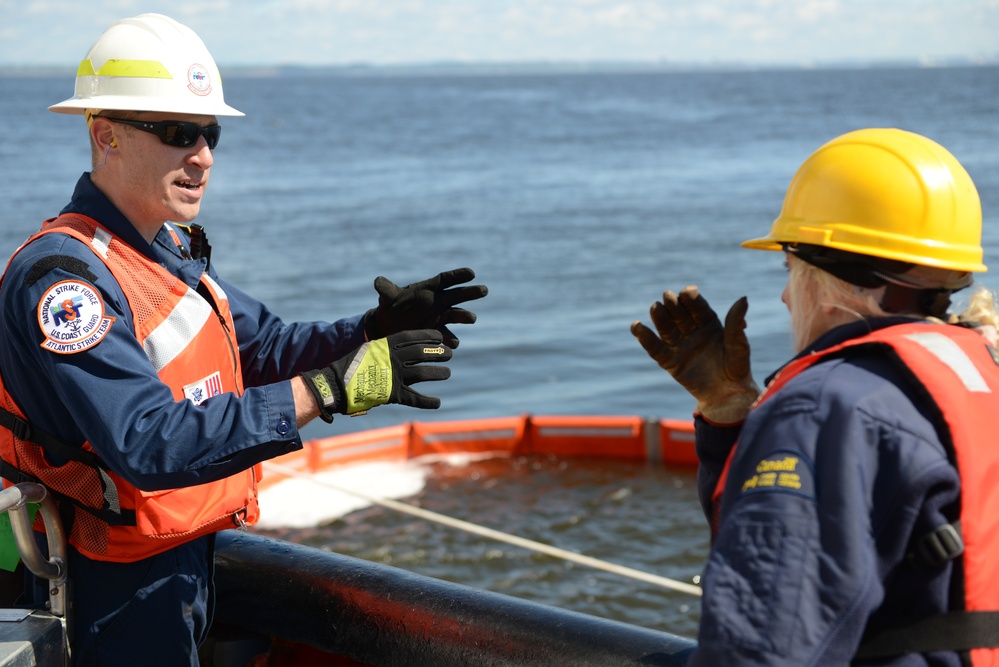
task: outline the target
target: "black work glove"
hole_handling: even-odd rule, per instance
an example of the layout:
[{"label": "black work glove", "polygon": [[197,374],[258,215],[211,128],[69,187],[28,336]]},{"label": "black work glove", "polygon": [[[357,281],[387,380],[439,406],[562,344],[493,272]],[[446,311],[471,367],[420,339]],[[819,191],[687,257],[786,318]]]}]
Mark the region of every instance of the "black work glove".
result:
[{"label": "black work glove", "polygon": [[364,327],[369,340],[383,337],[402,331],[413,329],[436,329],[443,335],[443,344],[453,349],[459,345],[459,339],[448,329],[447,324],[470,324],[476,322],[476,315],[468,310],[453,307],[457,304],[484,297],[488,291],[484,285],[474,285],[448,289],[474,279],[475,274],[469,267],[441,273],[432,278],[403,287],[398,286],[383,276],[378,276],[373,283],[379,295],[379,306],[367,312],[364,317]]},{"label": "black work glove", "polygon": [[334,413],[356,415],[378,405],[392,403],[425,409],[437,409],[440,405],[440,398],[423,395],[411,389],[410,385],[418,382],[444,380],[450,377],[450,369],[445,366],[422,365],[428,362],[446,362],[452,358],[451,350],[443,346],[441,333],[432,329],[403,332],[368,342],[326,367],[302,373],[302,377],[318,402],[322,419],[328,423],[332,422]]}]

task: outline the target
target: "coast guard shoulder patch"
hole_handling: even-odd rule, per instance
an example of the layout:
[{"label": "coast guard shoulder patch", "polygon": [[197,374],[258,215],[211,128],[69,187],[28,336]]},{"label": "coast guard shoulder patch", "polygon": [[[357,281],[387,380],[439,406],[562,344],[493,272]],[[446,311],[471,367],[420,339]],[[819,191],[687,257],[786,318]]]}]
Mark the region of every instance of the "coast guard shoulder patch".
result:
[{"label": "coast guard shoulder patch", "polygon": [[760,492],[783,492],[815,498],[814,479],[811,463],[802,457],[799,452],[775,452],[759,461],[752,473],[745,478],[740,486],[741,494]]},{"label": "coast guard shoulder patch", "polygon": [[37,308],[39,326],[45,338],[40,347],[59,354],[71,354],[84,351],[100,343],[109,330],[115,318],[106,316],[104,304],[99,293],[92,286],[80,281],[64,281],[52,285],[42,297]]}]

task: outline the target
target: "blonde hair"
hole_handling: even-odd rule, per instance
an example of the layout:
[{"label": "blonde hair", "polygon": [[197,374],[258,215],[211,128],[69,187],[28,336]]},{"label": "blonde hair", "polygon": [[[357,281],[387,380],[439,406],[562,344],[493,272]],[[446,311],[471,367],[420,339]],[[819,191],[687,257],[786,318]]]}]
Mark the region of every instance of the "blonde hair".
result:
[{"label": "blonde hair", "polygon": [[969,295],[967,307],[956,316],[957,320],[951,320],[951,323],[961,322],[966,323],[977,323],[983,325],[990,325],[999,329],[999,305],[997,307],[996,294],[984,287],[978,287]]},{"label": "blonde hair", "polygon": [[[885,287],[861,288],[838,278],[827,272],[792,255],[788,255],[788,265],[789,273],[787,291],[796,353],[804,349],[821,334],[836,326],[852,321],[861,321],[869,318],[902,315],[937,321],[943,320],[920,313],[888,313],[880,306]],[[996,300],[996,295],[986,288],[981,287],[974,290],[969,297],[967,307],[956,313],[947,315],[946,323],[976,326],[990,326],[999,331],[999,305]]]}]

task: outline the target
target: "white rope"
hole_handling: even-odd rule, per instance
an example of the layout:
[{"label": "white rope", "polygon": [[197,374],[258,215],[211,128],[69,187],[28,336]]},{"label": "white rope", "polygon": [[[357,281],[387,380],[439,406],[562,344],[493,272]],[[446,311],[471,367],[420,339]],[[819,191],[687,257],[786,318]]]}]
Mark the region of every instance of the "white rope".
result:
[{"label": "white rope", "polygon": [[340,492],[360,498],[370,503],[491,539],[538,552],[593,568],[654,584],[662,587],[696,596],[702,596],[702,591],[700,587],[579,554],[538,542],[502,532],[388,499],[378,499],[357,491],[344,488],[324,480],[317,479],[314,475],[286,467],[268,460],[263,466],[288,476],[305,479]]}]

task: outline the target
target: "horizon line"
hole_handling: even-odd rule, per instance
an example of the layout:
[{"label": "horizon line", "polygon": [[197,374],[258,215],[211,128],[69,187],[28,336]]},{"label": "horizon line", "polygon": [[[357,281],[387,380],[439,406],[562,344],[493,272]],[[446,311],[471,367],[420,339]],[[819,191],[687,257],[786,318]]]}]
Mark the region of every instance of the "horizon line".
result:
[{"label": "horizon line", "polygon": [[[219,69],[230,76],[276,76],[290,72],[301,74],[374,74],[471,73],[481,74],[528,73],[603,73],[624,72],[743,71],[815,70],[905,68],[941,69],[959,67],[991,67],[999,65],[999,55],[989,57],[946,57],[936,58],[920,57],[885,59],[806,60],[795,62],[765,62],[716,60],[709,62],[695,61],[645,60],[591,60],[472,61],[460,60],[418,61],[403,63],[375,63],[362,61],[345,63],[311,64],[287,63],[266,65],[249,63],[220,65]],[[64,75],[76,67],[50,64],[0,64],[3,70],[0,76],[35,76]]]}]

